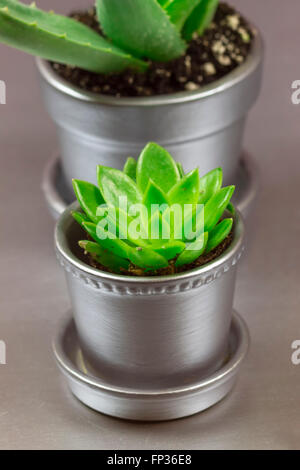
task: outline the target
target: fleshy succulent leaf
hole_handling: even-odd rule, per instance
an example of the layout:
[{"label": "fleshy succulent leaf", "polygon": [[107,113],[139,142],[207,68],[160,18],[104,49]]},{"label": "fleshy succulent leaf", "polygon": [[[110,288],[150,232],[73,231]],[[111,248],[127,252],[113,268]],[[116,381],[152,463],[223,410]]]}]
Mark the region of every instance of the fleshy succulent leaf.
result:
[{"label": "fleshy succulent leaf", "polygon": [[134,181],[136,181],[136,172],[137,164],[136,160],[132,157],[128,157],[123,169],[123,172],[128,176]]},{"label": "fleshy succulent leaf", "polygon": [[157,212],[155,211],[159,208],[155,206],[161,206],[164,210],[164,206],[168,206],[169,202],[167,196],[160,188],[151,178],[148,183],[147,187],[144,193],[143,199],[143,203],[147,209],[149,216],[153,212]]},{"label": "fleshy succulent leaf", "polygon": [[173,240],[159,246],[160,247],[153,246],[152,249],[163,256],[168,260],[175,258],[178,254],[182,253],[185,248],[185,243],[179,240]]},{"label": "fleshy succulent leaf", "polygon": [[195,32],[199,35],[202,35],[206,29],[210,24],[214,17],[220,0],[202,0],[199,4],[193,11],[187,19],[183,27],[182,34],[186,40],[190,40]]},{"label": "fleshy succulent leaf", "polygon": [[160,210],[158,210],[150,217],[148,225],[148,235],[150,242],[156,245],[160,245],[162,243],[166,243],[166,240],[172,239],[170,228],[170,226],[166,220],[164,219],[162,214]]},{"label": "fleshy succulent leaf", "polygon": [[160,269],[168,266],[168,261],[165,257],[160,254],[149,248],[143,247],[138,247],[134,248],[130,248],[129,253],[129,258],[132,263],[137,266],[146,269]]},{"label": "fleshy succulent leaf", "polygon": [[189,264],[193,262],[200,256],[204,253],[206,246],[208,238],[208,233],[206,232],[200,235],[195,241],[187,245],[186,249],[180,254],[176,261],[175,265],[179,267],[185,265]]},{"label": "fleshy succulent leaf", "polygon": [[221,242],[222,243],[229,234],[232,228],[233,223],[233,219],[232,218],[228,218],[223,220],[218,224],[209,232],[209,236],[205,251],[208,253],[218,246]]},{"label": "fleshy succulent leaf", "polygon": [[114,272],[118,273],[122,273],[122,269],[124,270],[128,270],[130,263],[129,261],[118,256],[113,253],[106,250],[102,248],[102,246],[95,242],[83,240],[84,241],[79,241],[79,245],[85,252],[90,253],[95,260],[99,263],[108,268]]},{"label": "fleshy succulent leaf", "polygon": [[71,215],[84,230],[84,222],[89,222],[89,218],[83,213],[81,213],[77,211],[72,211]]},{"label": "fleshy succulent leaf", "polygon": [[183,229],[183,237],[185,241],[190,242],[194,239],[200,236],[204,231],[204,205],[198,205],[192,208],[184,214]]},{"label": "fleshy succulent leaf", "polygon": [[176,28],[180,31],[188,18],[195,8],[203,0],[172,0],[167,2],[162,6],[166,12],[170,19],[173,24],[175,24]]},{"label": "fleshy succulent leaf", "polygon": [[200,178],[200,182],[199,186],[200,194],[198,201],[199,204],[205,204],[213,195],[219,191],[222,185],[222,179],[223,177],[221,168],[216,168],[206,174]]},{"label": "fleshy succulent leaf", "polygon": [[98,187],[97,187],[91,183],[73,179],[73,186],[76,197],[82,209],[91,221],[95,223],[99,222],[99,217],[97,214],[97,210],[100,206],[104,204],[105,202]]},{"label": "fleshy succulent leaf", "polygon": [[153,60],[162,61],[166,61],[174,59],[182,55],[185,50],[186,45],[176,28],[172,23],[166,13],[156,0],[122,0],[122,5],[120,5],[120,0],[96,0],[97,12],[99,21],[104,32],[116,45],[138,57],[147,57]]},{"label": "fleshy succulent leaf", "polygon": [[218,222],[223,213],[228,205],[233,194],[235,187],[233,186],[229,186],[219,190],[206,204],[204,208],[204,230],[210,232]]},{"label": "fleshy succulent leaf", "polygon": [[88,234],[105,249],[109,251],[122,258],[128,259],[129,248],[130,249],[129,245],[122,240],[116,238],[112,238],[108,236],[108,232],[102,227],[98,224],[97,225],[90,222],[84,222],[83,225]]},{"label": "fleshy succulent leaf", "polygon": [[128,176],[119,170],[98,165],[97,170],[97,175],[99,187],[104,199],[108,205],[112,205],[116,207],[120,207],[120,197],[127,197],[128,206],[142,203],[142,195],[137,186],[135,182]]},{"label": "fleshy succulent leaf", "polygon": [[[230,186],[221,189],[222,179],[222,169],[215,169],[199,179],[198,168],[185,175],[180,171],[180,167],[165,149],[151,142],[143,150],[137,162],[129,157],[123,171],[101,166],[97,167],[98,181],[100,190],[92,184],[74,180],[75,193],[85,213],[73,212],[73,216],[95,242],[82,241],[81,246],[97,261],[115,272],[126,271],[138,275],[144,272],[154,271],[168,267],[173,272],[179,267],[191,264],[204,253],[210,252],[223,241],[230,232],[233,224],[233,218],[223,219],[226,209],[234,215],[234,207],[230,201],[235,188]],[[133,181],[136,173],[137,182]]]},{"label": "fleshy succulent leaf", "polygon": [[236,210],[233,204],[230,202],[227,207],[226,209],[234,216],[236,214]]},{"label": "fleshy succulent leaf", "polygon": [[182,164],[179,162],[175,163],[177,164],[177,167],[181,178],[185,177],[184,176],[184,172]]},{"label": "fleshy succulent leaf", "polygon": [[197,168],[183,177],[168,193],[168,197],[171,204],[179,204],[183,206],[187,204],[197,204],[199,197],[199,173]]},{"label": "fleshy succulent leaf", "polygon": [[180,180],[180,176],[178,168],[175,162],[169,153],[163,148],[157,144],[149,142],[142,152],[138,160],[137,169],[137,184],[141,191],[145,192],[150,178],[166,193]]},{"label": "fleshy succulent leaf", "polygon": [[25,5],[15,0],[0,0],[0,42],[15,47],[31,54],[55,61],[79,67],[97,73],[104,73],[119,72],[129,67],[143,70],[147,69],[147,64],[125,52],[105,39],[88,27],[73,19],[66,17]]}]

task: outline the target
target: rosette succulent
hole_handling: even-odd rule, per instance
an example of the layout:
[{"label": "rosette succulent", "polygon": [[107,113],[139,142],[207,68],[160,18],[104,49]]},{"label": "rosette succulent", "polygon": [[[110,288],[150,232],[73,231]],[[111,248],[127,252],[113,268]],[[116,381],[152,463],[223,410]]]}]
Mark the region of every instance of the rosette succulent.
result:
[{"label": "rosette succulent", "polygon": [[222,187],[222,170],[218,167],[200,178],[198,168],[184,175],[181,164],[175,162],[171,156],[165,149],[154,143],[149,143],[142,151],[137,161],[130,156],[127,160],[123,171],[98,165],[97,170],[98,187],[86,181],[73,180],[73,187],[82,212],[74,211],[73,216],[88,235],[87,239],[79,241],[79,246],[101,265],[116,273],[128,272],[132,267],[140,269],[140,273],[159,270],[171,266],[175,269],[190,265],[202,255],[211,252],[229,235],[233,224],[233,217],[225,217],[227,207],[232,214],[235,210],[230,202],[235,186]]},{"label": "rosette succulent", "polygon": [[15,0],[0,0],[0,41],[6,44],[43,58],[57,62],[79,67],[86,70],[98,73],[120,72],[127,68],[131,68],[142,71],[146,70],[149,64],[147,59],[157,61],[169,61],[181,56],[185,51],[188,42],[194,34],[202,34],[212,21],[219,2],[218,0],[96,0],[96,11],[99,22],[104,35],[102,36],[91,29],[73,19],[38,9],[34,2],[29,6]]}]

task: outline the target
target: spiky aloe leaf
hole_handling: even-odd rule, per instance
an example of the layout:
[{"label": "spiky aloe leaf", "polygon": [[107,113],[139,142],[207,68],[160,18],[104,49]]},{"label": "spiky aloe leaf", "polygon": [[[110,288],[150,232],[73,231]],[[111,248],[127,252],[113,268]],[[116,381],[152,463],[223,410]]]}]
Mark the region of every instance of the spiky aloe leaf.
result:
[{"label": "spiky aloe leaf", "polygon": [[118,72],[130,67],[142,70],[148,68],[146,63],[131,56],[112,44],[88,27],[70,18],[37,9],[34,4],[30,7],[14,0],[0,0],[0,42],[15,47],[31,54],[55,61],[79,67],[97,73],[103,73]]},{"label": "spiky aloe leaf", "polygon": [[166,12],[169,17],[171,21],[176,27],[180,31],[188,18],[193,11],[196,7],[203,0],[170,0],[172,1],[165,2],[162,6]]},{"label": "spiky aloe leaf", "polygon": [[178,31],[166,13],[156,0],[113,0],[96,0],[97,12],[99,21],[104,32],[116,45],[138,57],[147,57],[153,60],[162,61],[166,61],[174,59],[180,56],[184,53],[186,46]]},{"label": "spiky aloe leaf", "polygon": [[192,37],[195,32],[199,35],[202,35],[213,19],[217,9],[220,0],[201,0],[200,4],[196,7],[184,24],[182,32],[182,36],[189,41]]}]

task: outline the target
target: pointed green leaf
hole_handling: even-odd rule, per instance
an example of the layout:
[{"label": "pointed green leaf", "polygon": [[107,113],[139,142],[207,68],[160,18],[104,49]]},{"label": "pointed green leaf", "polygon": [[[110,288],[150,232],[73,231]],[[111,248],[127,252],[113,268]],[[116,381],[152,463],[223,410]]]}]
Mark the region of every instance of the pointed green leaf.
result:
[{"label": "pointed green leaf", "polygon": [[0,42],[15,47],[31,54],[55,61],[79,67],[97,73],[104,73],[119,72],[129,67],[145,70],[148,65],[144,62],[133,57],[106,40],[90,28],[73,19],[25,5],[15,0],[0,0]]},{"label": "pointed green leaf", "polygon": [[170,205],[175,204],[180,204],[182,207],[187,204],[197,204],[199,197],[199,174],[198,169],[195,169],[182,178],[168,193],[168,196]]},{"label": "pointed green leaf", "polygon": [[199,237],[204,231],[204,205],[198,205],[194,208],[188,211],[184,215],[184,241],[190,242],[194,239]]},{"label": "pointed green leaf", "polygon": [[177,165],[169,153],[163,148],[157,144],[153,143],[149,143],[143,150],[138,160],[137,167],[137,184],[143,193],[146,189],[150,178],[166,193],[180,180],[180,176]]},{"label": "pointed green leaf", "polygon": [[226,209],[234,216],[236,213],[236,211],[234,205],[230,202],[227,207]]},{"label": "pointed green leaf", "polygon": [[184,172],[182,164],[179,162],[175,163],[177,164],[177,167],[181,178],[185,177],[184,176]]},{"label": "pointed green leaf", "polygon": [[98,223],[98,225],[88,222],[84,222],[83,225],[84,228],[91,237],[98,243],[99,243],[102,248],[109,251],[122,258],[128,259],[128,254],[130,247],[123,241],[119,239],[115,238],[110,238],[109,233],[104,230]]},{"label": "pointed green leaf", "polygon": [[82,209],[86,214],[91,221],[95,223],[99,222],[99,216],[97,216],[97,211],[98,207],[104,204],[105,202],[98,187],[88,182],[73,179],[75,180],[72,181],[75,194],[78,201]]},{"label": "pointed green leaf", "polygon": [[129,253],[129,258],[132,263],[137,266],[146,269],[158,269],[163,268],[168,266],[168,261],[160,254],[149,248],[143,247],[138,247],[134,248],[130,248]]},{"label": "pointed green leaf", "polygon": [[115,254],[104,249],[97,243],[83,240],[84,241],[79,241],[79,246],[94,257],[96,261],[113,271],[118,273],[122,273],[121,267],[124,270],[128,270],[130,264],[129,261],[122,258],[116,255]]},{"label": "pointed green leaf", "polygon": [[138,204],[142,202],[142,196],[135,182],[128,176],[119,170],[98,165],[97,169],[97,173],[98,183],[102,194],[107,204],[112,205],[116,207],[120,207],[120,197],[127,197],[128,207],[134,204]]},{"label": "pointed green leaf", "polygon": [[168,260],[175,258],[178,254],[182,253],[185,248],[185,243],[181,241],[177,240],[173,240],[161,245],[158,247],[152,246],[153,250],[161,255]]},{"label": "pointed green leaf", "polygon": [[160,245],[171,239],[170,227],[166,220],[163,217],[161,212],[158,209],[152,216],[149,221],[148,230],[148,238],[151,243],[156,245]]},{"label": "pointed green leaf", "polygon": [[89,218],[84,214],[76,211],[72,211],[71,213],[72,217],[76,220],[81,227],[84,228],[83,223],[85,222],[89,222]]},{"label": "pointed green leaf", "polygon": [[213,228],[218,222],[224,211],[228,205],[233,194],[235,187],[233,186],[230,186],[223,188],[210,199],[206,204],[204,208],[204,212],[205,230],[206,231],[210,232]]},{"label": "pointed green leaf", "polygon": [[221,189],[222,183],[222,168],[216,168],[200,178],[200,184],[199,186],[200,194],[198,202],[200,204],[204,204],[216,193]]},{"label": "pointed green leaf", "polygon": [[136,170],[137,164],[136,160],[132,157],[128,157],[123,169],[123,172],[128,176],[134,181],[136,181]]},{"label": "pointed green leaf", "polygon": [[208,233],[206,232],[200,235],[195,241],[187,245],[186,249],[180,254],[176,261],[175,265],[179,267],[180,266],[186,265],[191,263],[204,253],[207,242],[208,237]]},{"label": "pointed green leaf", "polygon": [[164,209],[164,206],[168,207],[168,202],[167,195],[162,191],[158,185],[156,185],[152,179],[150,179],[147,186],[143,199],[143,203],[147,209],[148,213],[148,218],[151,218],[152,216],[158,209],[157,205]]},{"label": "pointed green leaf", "polygon": [[218,246],[229,234],[232,228],[233,223],[233,219],[232,218],[228,218],[223,220],[210,231],[208,240],[205,252],[208,253]]},{"label": "pointed green leaf", "polygon": [[147,57],[153,60],[162,61],[168,61],[176,58],[180,56],[184,53],[186,46],[175,26],[171,22],[166,13],[156,0],[122,0],[122,5],[120,5],[120,0],[96,0],[98,18],[102,28],[105,33],[116,45],[138,57]]},{"label": "pointed green leaf", "polygon": [[172,0],[162,6],[166,12],[170,19],[173,24],[175,24],[176,27],[180,32],[187,19],[195,8],[203,0]]},{"label": "pointed green leaf", "polygon": [[201,0],[200,4],[196,7],[187,20],[184,25],[183,29],[182,34],[185,39],[189,41],[192,37],[194,32],[199,33],[197,34],[202,35],[205,30],[211,23],[214,17],[219,4],[219,0]]}]

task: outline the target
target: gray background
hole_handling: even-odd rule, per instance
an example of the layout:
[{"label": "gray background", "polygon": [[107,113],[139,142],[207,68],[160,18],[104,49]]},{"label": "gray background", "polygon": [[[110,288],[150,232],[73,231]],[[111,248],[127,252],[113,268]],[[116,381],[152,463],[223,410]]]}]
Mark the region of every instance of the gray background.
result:
[{"label": "gray background", "polygon": [[[32,57],[0,45],[0,79],[7,83],[7,105],[0,105],[0,231],[1,245],[0,296],[0,338],[7,343],[7,365],[0,365],[0,448],[71,449],[81,448],[88,449],[163,449],[241,449],[300,448],[300,368],[291,364],[291,342],[300,338],[299,240],[300,236],[299,211],[299,133],[300,107],[291,104],[291,82],[300,78],[298,50],[300,7],[300,0],[234,0],[235,4],[264,31],[267,49],[264,85],[261,97],[251,114],[246,133],[245,145],[259,163],[261,170],[261,190],[255,213],[251,219],[251,241],[247,256],[240,269],[236,292],[235,306],[248,322],[252,337],[252,347],[234,392],[220,404],[203,413],[187,419],[160,424],[134,424],[102,416],[83,406],[70,395],[54,364],[50,344],[57,324],[68,308],[69,304],[63,274],[56,262],[53,249],[53,223],[47,211],[40,188],[42,171],[56,146],[55,130],[42,106],[37,81],[37,75]],[[78,0],[58,0],[40,0],[39,6],[63,12],[75,6],[89,5],[90,1]]]}]

